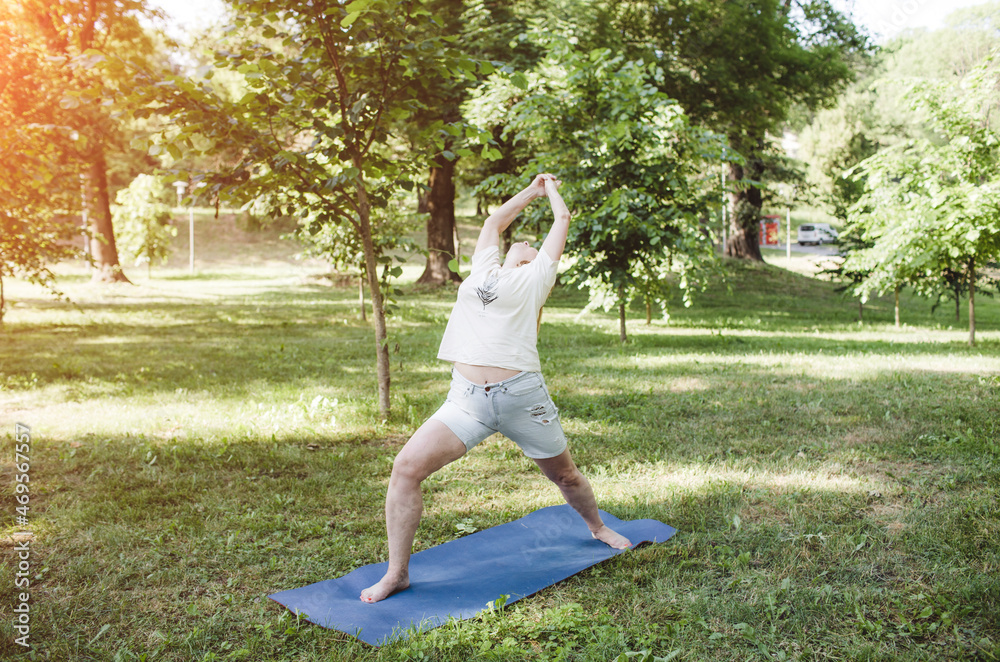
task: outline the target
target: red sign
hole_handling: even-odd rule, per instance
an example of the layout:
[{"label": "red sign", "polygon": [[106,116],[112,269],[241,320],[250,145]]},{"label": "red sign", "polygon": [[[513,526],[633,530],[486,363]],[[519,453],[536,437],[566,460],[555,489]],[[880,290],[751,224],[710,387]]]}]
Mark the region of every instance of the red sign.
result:
[{"label": "red sign", "polygon": [[760,219],[759,244],[763,246],[779,246],[780,222],[780,215],[769,215]]}]

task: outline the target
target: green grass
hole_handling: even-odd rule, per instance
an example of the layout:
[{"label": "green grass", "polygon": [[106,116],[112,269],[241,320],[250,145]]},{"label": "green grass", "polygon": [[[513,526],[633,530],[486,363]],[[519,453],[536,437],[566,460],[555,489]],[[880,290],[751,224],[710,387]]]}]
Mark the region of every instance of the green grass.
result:
[{"label": "green grass", "polygon": [[[23,282],[7,287],[14,304],[0,333],[0,424],[5,439],[1,468],[5,485],[14,485],[14,422],[31,425],[32,653],[15,646],[11,618],[0,623],[0,650],[10,659],[95,660],[654,660],[995,660],[1000,658],[1000,470],[1000,304],[985,298],[978,303],[978,346],[967,347],[965,320],[956,325],[952,312],[904,295],[902,330],[892,326],[892,302],[874,301],[859,324],[856,305],[839,297],[832,284],[770,265],[728,265],[729,281],[699,296],[691,309],[674,303],[669,321],[644,325],[644,309],[634,307],[628,345],[620,345],[614,316],[581,315],[584,293],[558,287],[544,313],[540,347],[547,379],[577,458],[607,511],[623,519],[657,518],[680,530],[667,544],[636,549],[508,607],[379,649],[296,620],[265,596],[386,559],[381,506],[393,456],[412,430],[439,405],[447,389],[447,366],[433,358],[454,293],[404,285],[398,314],[390,321],[394,414],[383,422],[375,407],[372,328],[358,317],[356,289],[321,284],[322,264],[291,261],[294,249],[267,232],[254,237],[200,220],[205,256],[190,277],[184,250],[149,280],[132,269],[139,285],[92,290],[82,269],[67,267],[62,282],[78,307],[52,301]],[[494,437],[426,482],[425,515],[415,546],[420,550],[560,502],[559,494],[511,442]],[[14,498],[12,488],[3,491],[0,600],[15,605]]]}]

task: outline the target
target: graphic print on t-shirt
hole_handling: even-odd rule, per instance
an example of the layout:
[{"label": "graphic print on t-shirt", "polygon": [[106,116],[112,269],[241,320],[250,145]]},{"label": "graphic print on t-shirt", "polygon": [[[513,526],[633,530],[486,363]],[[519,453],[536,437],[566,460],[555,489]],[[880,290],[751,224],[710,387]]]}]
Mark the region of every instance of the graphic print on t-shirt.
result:
[{"label": "graphic print on t-shirt", "polygon": [[487,276],[481,288],[476,288],[476,292],[483,304],[483,310],[485,310],[487,305],[498,299],[498,295],[496,291],[499,283],[499,279],[498,275],[492,273]]}]

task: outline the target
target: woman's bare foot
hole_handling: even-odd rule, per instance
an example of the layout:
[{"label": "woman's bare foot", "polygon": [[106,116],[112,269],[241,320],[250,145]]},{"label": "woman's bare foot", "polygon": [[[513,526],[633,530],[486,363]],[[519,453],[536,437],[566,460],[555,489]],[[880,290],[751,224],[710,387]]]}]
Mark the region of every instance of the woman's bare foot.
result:
[{"label": "woman's bare foot", "polygon": [[598,531],[592,532],[592,536],[596,539],[601,541],[613,548],[618,549],[626,549],[631,547],[632,543],[626,538],[605,525],[601,527]]},{"label": "woman's bare foot", "polygon": [[382,600],[397,592],[401,591],[409,587],[408,573],[401,576],[391,576],[387,573],[379,582],[372,586],[363,590],[360,596],[361,600],[368,603],[374,603]]}]

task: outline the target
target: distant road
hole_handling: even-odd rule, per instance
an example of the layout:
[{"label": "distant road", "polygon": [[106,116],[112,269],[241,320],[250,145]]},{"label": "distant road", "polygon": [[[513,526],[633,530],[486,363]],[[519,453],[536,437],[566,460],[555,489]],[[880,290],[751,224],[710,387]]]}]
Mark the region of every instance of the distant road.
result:
[{"label": "distant road", "polygon": [[[793,242],[791,248],[792,253],[800,253],[820,255],[836,255],[838,251],[837,246],[828,244],[820,245],[807,245],[803,246]],[[777,246],[764,246],[760,247],[773,250],[777,250],[783,253],[787,252],[786,244],[782,243]]]}]

